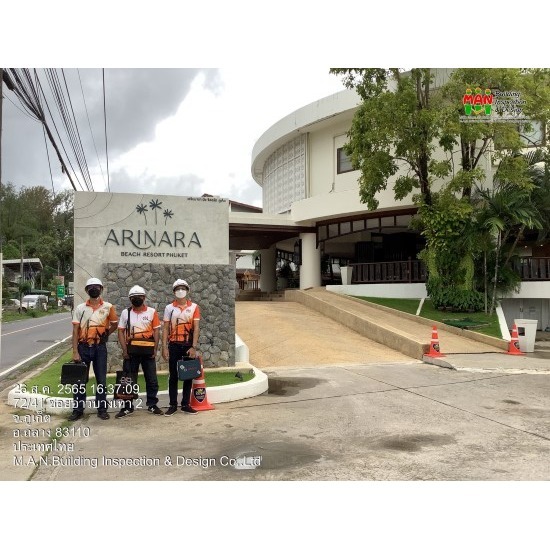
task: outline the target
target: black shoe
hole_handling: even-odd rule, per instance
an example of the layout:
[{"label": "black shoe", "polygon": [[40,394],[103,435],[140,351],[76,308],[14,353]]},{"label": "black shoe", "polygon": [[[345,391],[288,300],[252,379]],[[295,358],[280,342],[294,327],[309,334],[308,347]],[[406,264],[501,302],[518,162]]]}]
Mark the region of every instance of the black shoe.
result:
[{"label": "black shoe", "polygon": [[167,410],[165,411],[164,415],[166,416],[170,416],[176,413],[177,409],[177,406],[169,406]]},{"label": "black shoe", "polygon": [[107,411],[102,411],[97,413],[98,418],[102,419],[103,420],[108,420],[110,417],[109,413],[105,412]]},{"label": "black shoe", "polygon": [[78,420],[84,416],[83,412],[79,411],[73,411],[71,415],[68,418],[69,421],[74,421]]},{"label": "black shoe", "polygon": [[130,415],[134,413],[134,409],[121,409],[115,416],[115,418],[122,418]]},{"label": "black shoe", "polygon": [[157,406],[156,405],[148,407],[148,411],[153,414],[158,415],[164,415],[164,412]]},{"label": "black shoe", "polygon": [[198,411],[188,405],[184,406],[182,404],[181,409],[184,413],[191,414],[198,414]]}]

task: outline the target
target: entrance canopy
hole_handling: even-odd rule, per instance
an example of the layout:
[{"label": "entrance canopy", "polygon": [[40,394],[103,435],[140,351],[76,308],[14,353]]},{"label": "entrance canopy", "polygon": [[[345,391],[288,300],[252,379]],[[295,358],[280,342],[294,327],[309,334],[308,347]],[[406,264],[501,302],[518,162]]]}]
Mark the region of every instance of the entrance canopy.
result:
[{"label": "entrance canopy", "polygon": [[316,226],[309,226],[299,225],[281,216],[277,217],[270,217],[263,214],[254,214],[230,213],[229,220],[229,246],[230,250],[259,250],[269,248],[276,243],[288,239],[299,238],[300,233],[316,233]]}]

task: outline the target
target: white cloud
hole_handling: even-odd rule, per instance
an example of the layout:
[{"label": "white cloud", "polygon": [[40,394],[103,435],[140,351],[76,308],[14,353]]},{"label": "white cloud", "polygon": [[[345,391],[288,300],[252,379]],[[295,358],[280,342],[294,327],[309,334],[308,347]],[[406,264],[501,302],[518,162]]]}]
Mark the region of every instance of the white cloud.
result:
[{"label": "white cloud", "polygon": [[[261,189],[251,177],[251,153],[256,140],[273,124],[296,109],[343,88],[338,77],[329,75],[327,67],[275,67],[266,64],[216,69],[111,69],[105,70],[109,163],[109,189],[114,192],[148,192],[198,195],[208,193],[261,206]],[[11,102],[4,102],[3,181],[27,186],[36,185],[51,186],[48,162],[40,123],[31,120],[15,107],[18,101],[11,92],[6,92]],[[84,106],[77,70],[67,69],[66,74],[87,161],[95,190],[107,190],[107,174],[102,93],[102,72],[98,69],[84,69],[80,71],[88,114]],[[50,146],[50,157],[55,189],[70,187],[67,175],[61,174],[59,164]],[[93,130],[94,142],[88,124],[88,115]],[[71,163],[77,169],[73,156]]]},{"label": "white cloud", "polygon": [[[251,153],[255,142],[268,127],[294,110],[319,98],[342,89],[337,77],[328,75],[328,69],[319,69],[319,73],[300,71],[275,71],[271,68],[260,71],[220,69],[220,86],[214,91],[205,85],[208,77],[201,73],[195,78],[187,95],[175,115],[165,119],[157,124],[154,139],[140,144],[127,153],[120,155],[112,165],[114,170],[122,170],[135,181],[136,190],[143,191],[141,181],[156,181],[156,188],[169,186],[171,181],[191,181],[190,175],[194,173],[193,190],[199,188],[201,194],[206,192],[260,205],[261,190],[250,175]],[[119,190],[114,180],[111,191]]]}]

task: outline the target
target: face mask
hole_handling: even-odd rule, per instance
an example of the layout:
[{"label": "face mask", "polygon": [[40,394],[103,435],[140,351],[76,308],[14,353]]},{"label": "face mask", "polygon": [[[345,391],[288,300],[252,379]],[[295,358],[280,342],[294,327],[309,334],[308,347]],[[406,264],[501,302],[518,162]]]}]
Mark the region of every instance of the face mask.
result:
[{"label": "face mask", "polygon": [[133,306],[138,307],[142,306],[144,302],[144,298],[142,297],[131,297],[130,300]]},{"label": "face mask", "polygon": [[100,296],[101,292],[101,290],[100,289],[96,287],[93,287],[88,289],[88,293],[91,298],[97,298]]},{"label": "face mask", "polygon": [[180,299],[186,297],[187,293],[187,291],[185,290],[176,290],[175,292],[175,296]]}]

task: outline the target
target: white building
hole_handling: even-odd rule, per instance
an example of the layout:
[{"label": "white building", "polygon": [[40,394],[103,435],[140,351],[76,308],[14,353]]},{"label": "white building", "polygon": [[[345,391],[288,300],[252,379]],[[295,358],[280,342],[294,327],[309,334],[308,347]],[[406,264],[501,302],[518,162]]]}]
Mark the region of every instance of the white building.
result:
[{"label": "white building", "polygon": [[[422,237],[407,227],[416,209],[410,196],[398,202],[394,200],[391,182],[379,196],[379,209],[371,211],[359,200],[358,171],[353,171],[342,149],[347,140],[347,133],[360,98],[353,90],[346,90],[319,100],[288,115],[269,128],[257,141],[252,153],[252,175],[263,191],[263,213],[231,212],[230,217],[230,249],[261,250],[260,289],[268,292],[276,289],[276,263],[286,259],[300,265],[300,288],[304,289],[326,283],[340,285],[332,288],[353,295],[399,297],[426,297],[424,265],[417,259],[417,253],[424,248]],[[550,250],[546,251],[546,257],[533,258],[537,251],[525,249],[522,267],[524,279],[520,293],[502,303],[510,326],[514,318],[537,318],[540,330],[550,326],[550,257]],[[325,267],[331,263],[353,264],[353,284],[342,286],[339,276],[331,281],[323,277],[320,268],[322,257]],[[490,182],[494,168],[487,158],[484,167]],[[437,79],[447,79],[449,69],[438,72]]]}]

